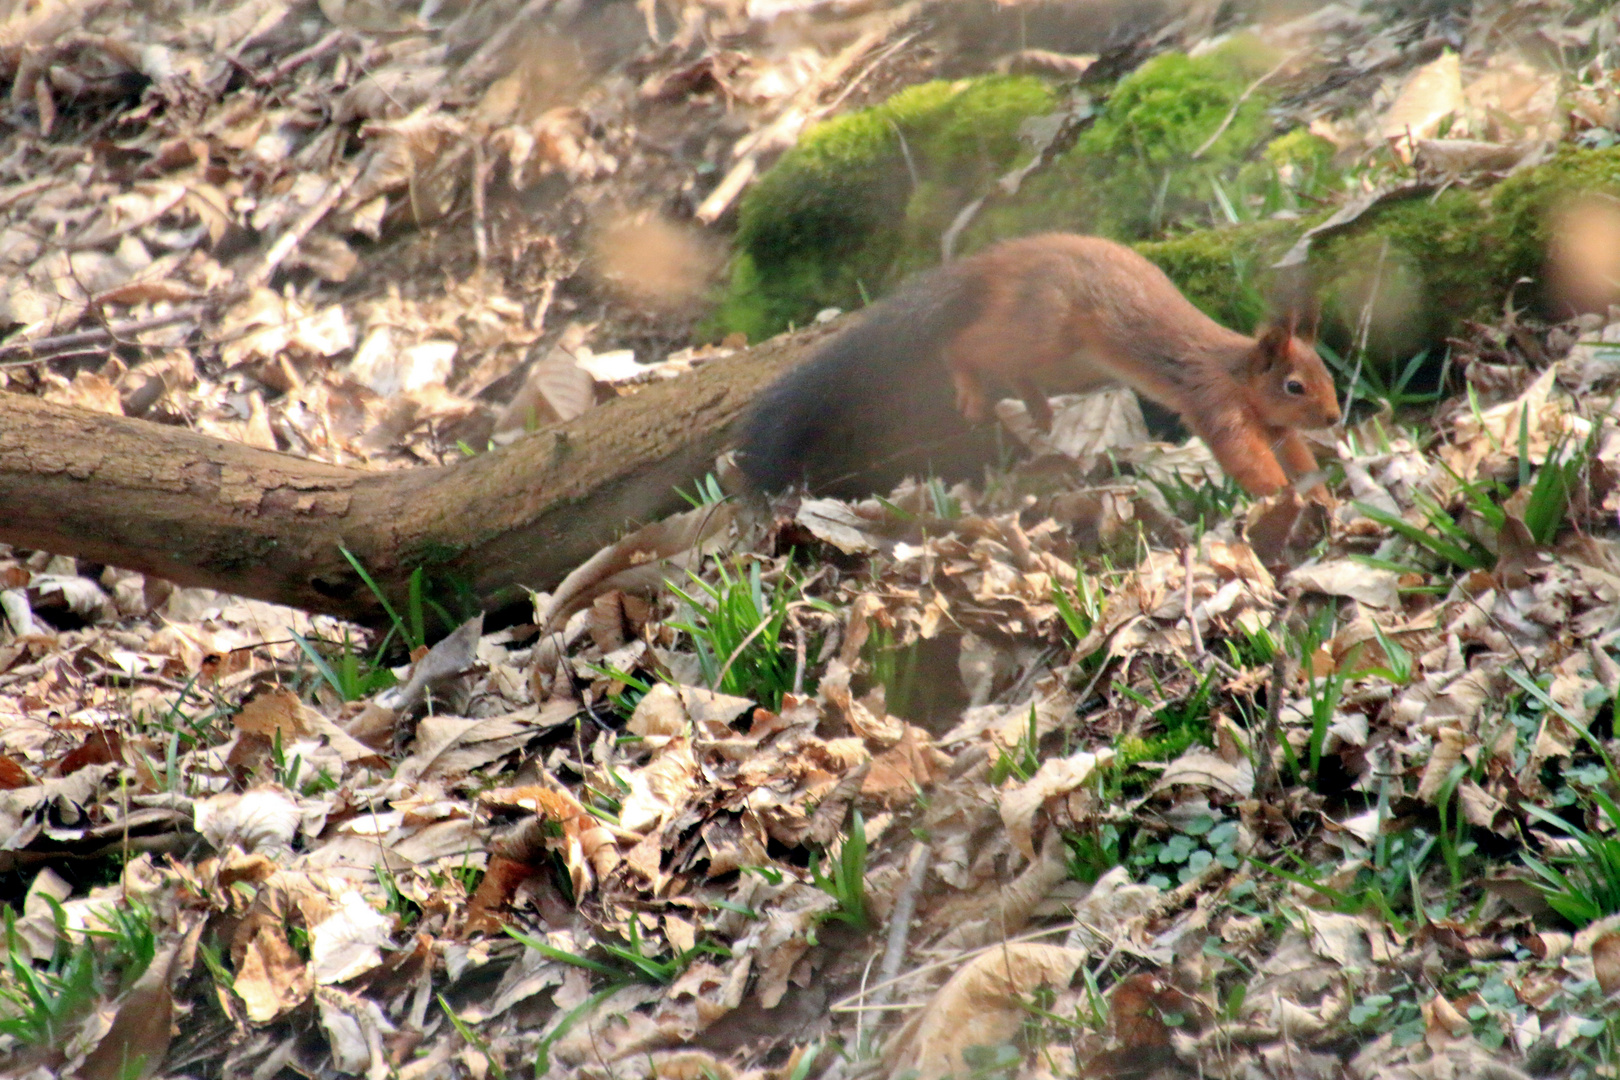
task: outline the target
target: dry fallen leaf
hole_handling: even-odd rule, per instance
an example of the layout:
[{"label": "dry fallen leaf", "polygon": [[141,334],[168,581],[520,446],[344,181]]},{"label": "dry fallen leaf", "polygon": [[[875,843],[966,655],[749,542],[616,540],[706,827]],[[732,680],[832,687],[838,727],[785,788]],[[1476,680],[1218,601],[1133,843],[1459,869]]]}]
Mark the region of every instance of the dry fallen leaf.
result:
[{"label": "dry fallen leaf", "polygon": [[911,1069],[922,1080],[941,1080],[950,1075],[960,1075],[969,1066],[962,1052],[977,1046],[992,1047],[1011,1040],[1024,1020],[1020,998],[1042,986],[1065,987],[1087,955],[1084,951],[1040,943],[1022,942],[991,946],[962,966],[930,1001],[904,1044],[885,1052],[895,1073]]}]

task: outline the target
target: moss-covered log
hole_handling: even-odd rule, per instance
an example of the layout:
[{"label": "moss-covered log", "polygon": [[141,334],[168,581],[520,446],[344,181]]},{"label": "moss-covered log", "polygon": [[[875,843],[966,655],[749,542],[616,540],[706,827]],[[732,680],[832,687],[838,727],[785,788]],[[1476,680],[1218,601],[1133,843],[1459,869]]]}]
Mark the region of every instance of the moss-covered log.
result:
[{"label": "moss-covered log", "polygon": [[[1341,203],[1346,185],[1327,142],[1299,129],[1274,137],[1264,115],[1270,86],[1253,80],[1275,61],[1241,40],[1200,58],[1162,55],[1126,77],[1095,108],[1030,79],[993,78],[910,88],[888,101],[817,125],[764,177],[743,202],[734,277],[716,323],[751,334],[803,321],[828,304],[852,308],[891,289],[905,274],[937,261],[939,237],[961,207],[985,199],[957,246],[963,253],[1001,238],[1049,230],[1097,233],[1134,244],[1169,273],[1197,304],[1223,323],[1247,330],[1267,313],[1270,265],[1329,212],[1313,208]],[[1558,291],[1543,285],[1558,208],[1583,192],[1620,197],[1620,151],[1570,148],[1495,185],[1443,183],[1385,201],[1311,246],[1310,267],[1322,300],[1328,337],[1341,347],[1363,338],[1372,357],[1402,359],[1441,343],[1467,319],[1492,318],[1507,300],[1554,317],[1615,300],[1612,287]],[[1016,136],[1087,114],[1089,126],[1009,195],[993,183],[995,174],[1029,158]],[[1255,222],[1224,228],[1207,227],[1227,214],[1254,215]]]},{"label": "moss-covered log", "polygon": [[[1610,289],[1573,294],[1548,273],[1553,240],[1561,213],[1587,196],[1620,197],[1620,148],[1605,150],[1565,148],[1545,162],[1526,168],[1492,187],[1423,189],[1377,204],[1347,226],[1312,241],[1310,267],[1325,308],[1328,330],[1346,340],[1365,325],[1369,352],[1378,357],[1404,357],[1438,345],[1456,333],[1462,320],[1495,318],[1511,298],[1513,305],[1555,319],[1620,299],[1620,290]],[[1253,273],[1265,271],[1326,214],[1296,221],[1268,221],[1135,245],[1168,273],[1199,305],[1230,325],[1241,325],[1258,315]]]}]

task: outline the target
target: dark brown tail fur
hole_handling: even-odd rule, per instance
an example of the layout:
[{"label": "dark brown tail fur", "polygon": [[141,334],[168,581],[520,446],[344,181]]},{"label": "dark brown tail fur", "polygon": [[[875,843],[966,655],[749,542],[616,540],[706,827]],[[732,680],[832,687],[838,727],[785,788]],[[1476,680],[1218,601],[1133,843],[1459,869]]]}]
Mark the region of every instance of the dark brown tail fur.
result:
[{"label": "dark brown tail fur", "polygon": [[803,480],[814,493],[852,498],[889,490],[905,476],[937,475],[951,480],[975,477],[998,455],[995,425],[974,428],[956,411],[952,383],[941,355],[945,343],[980,314],[973,284],[947,269],[928,274],[868,311],[860,321],[831,339],[817,354],[768,388],[743,421],[737,461],[755,488],[775,493]]}]

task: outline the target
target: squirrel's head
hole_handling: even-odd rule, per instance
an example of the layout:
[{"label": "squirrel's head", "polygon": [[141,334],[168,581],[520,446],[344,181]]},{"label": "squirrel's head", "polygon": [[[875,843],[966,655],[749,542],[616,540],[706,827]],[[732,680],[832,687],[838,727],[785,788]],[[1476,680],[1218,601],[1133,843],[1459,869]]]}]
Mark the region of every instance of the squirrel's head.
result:
[{"label": "squirrel's head", "polygon": [[1247,359],[1249,387],[1256,406],[1266,422],[1278,427],[1314,429],[1335,425],[1342,419],[1336,389],[1331,376],[1308,337],[1297,336],[1293,323],[1271,325],[1261,332]]}]

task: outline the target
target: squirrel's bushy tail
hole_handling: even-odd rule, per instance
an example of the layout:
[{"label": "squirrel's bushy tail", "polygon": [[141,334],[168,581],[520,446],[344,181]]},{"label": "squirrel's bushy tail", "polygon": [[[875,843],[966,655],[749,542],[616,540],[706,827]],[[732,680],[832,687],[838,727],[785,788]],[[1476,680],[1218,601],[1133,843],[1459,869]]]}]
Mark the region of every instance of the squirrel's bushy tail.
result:
[{"label": "squirrel's bushy tail", "polygon": [[941,352],[949,339],[978,316],[980,302],[969,282],[947,269],[923,277],[868,311],[861,321],[832,338],[813,356],[767,389],[743,421],[737,458],[748,480],[761,491],[778,492],[802,480],[817,494],[853,497],[888,491],[905,476],[937,475],[951,480],[974,476],[997,455],[994,424],[975,428],[956,411],[954,387]]}]

